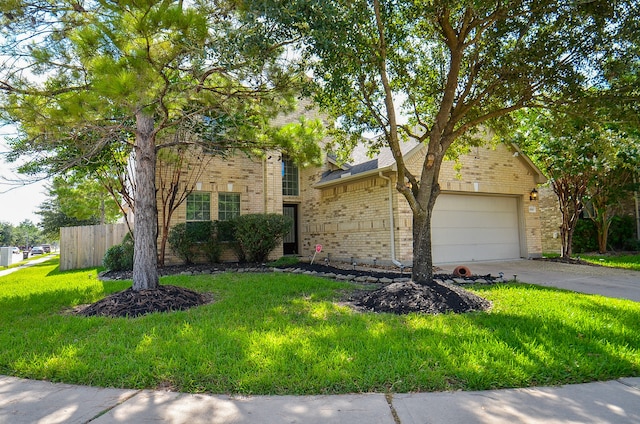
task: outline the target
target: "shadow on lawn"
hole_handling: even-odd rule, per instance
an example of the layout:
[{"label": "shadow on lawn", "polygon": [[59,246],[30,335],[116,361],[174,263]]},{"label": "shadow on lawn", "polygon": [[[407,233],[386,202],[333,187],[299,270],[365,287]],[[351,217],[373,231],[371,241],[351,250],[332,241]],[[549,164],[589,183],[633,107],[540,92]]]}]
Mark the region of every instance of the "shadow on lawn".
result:
[{"label": "shadow on lawn", "polygon": [[[259,394],[317,394],[321,393],[434,391],[463,389],[470,390],[581,382],[635,375],[640,372],[640,358],[629,346],[640,346],[640,312],[633,310],[622,316],[615,306],[603,305],[596,296],[581,295],[575,300],[568,299],[573,293],[550,288],[522,284],[504,285],[508,289],[526,288],[530,295],[557,295],[564,306],[588,311],[589,322],[571,321],[555,311],[524,315],[517,311],[462,314],[429,315],[415,314],[400,316],[391,314],[359,313],[337,303],[342,293],[349,285],[315,278],[278,276],[280,284],[245,276],[189,278],[189,287],[220,293],[216,303],[186,311],[149,315],[132,320],[62,316],[50,320],[51,313],[95,295],[95,289],[63,289],[31,296],[27,299],[1,300],[0,308],[10,313],[19,329],[21,317],[38,320],[40,328],[32,326],[22,329],[20,337],[35,338],[43,331],[57,336],[41,340],[37,352],[25,351],[13,359],[29,367],[28,358],[38,356],[48,366],[32,372],[31,377],[46,379],[54,375],[57,381],[135,388],[161,388],[189,392]],[[106,292],[131,282],[103,282],[101,288]],[[82,334],[75,334],[71,323],[81,324]],[[59,360],[67,350],[74,353],[68,361]],[[12,372],[23,373],[20,369],[11,368]]]}]

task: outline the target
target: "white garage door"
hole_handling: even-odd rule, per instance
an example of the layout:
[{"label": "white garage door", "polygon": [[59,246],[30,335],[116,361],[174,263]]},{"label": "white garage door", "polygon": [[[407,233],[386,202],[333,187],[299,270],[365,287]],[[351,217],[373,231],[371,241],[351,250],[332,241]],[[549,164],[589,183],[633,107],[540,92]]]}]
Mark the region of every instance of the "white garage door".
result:
[{"label": "white garage door", "polygon": [[432,235],[433,257],[434,263],[446,263],[510,259],[520,258],[520,246],[517,204],[517,198],[468,195],[441,194],[436,201],[432,221]]}]

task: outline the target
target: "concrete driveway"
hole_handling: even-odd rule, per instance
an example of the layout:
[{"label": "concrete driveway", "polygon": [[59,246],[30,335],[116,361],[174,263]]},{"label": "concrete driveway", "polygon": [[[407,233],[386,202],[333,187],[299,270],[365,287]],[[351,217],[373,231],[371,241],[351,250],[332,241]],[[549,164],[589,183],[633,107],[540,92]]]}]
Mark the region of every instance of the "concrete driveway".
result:
[{"label": "concrete driveway", "polygon": [[518,281],[540,285],[554,287],[590,294],[598,294],[609,297],[628,299],[640,302],[640,271],[634,271],[595,266],[569,264],[540,260],[523,260],[491,262],[478,262],[442,265],[437,266],[447,272],[452,272],[457,265],[466,265],[473,275],[485,275],[490,274],[497,277],[503,271],[505,279],[513,279],[515,274]]}]

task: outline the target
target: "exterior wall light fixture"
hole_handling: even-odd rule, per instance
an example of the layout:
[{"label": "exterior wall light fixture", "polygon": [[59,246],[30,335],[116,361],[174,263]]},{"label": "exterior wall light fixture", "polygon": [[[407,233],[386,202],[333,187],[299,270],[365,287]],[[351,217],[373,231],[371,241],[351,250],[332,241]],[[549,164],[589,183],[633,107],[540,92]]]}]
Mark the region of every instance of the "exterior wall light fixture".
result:
[{"label": "exterior wall light fixture", "polygon": [[530,201],[534,201],[538,200],[538,192],[536,188],[535,187],[531,190],[530,195]]}]

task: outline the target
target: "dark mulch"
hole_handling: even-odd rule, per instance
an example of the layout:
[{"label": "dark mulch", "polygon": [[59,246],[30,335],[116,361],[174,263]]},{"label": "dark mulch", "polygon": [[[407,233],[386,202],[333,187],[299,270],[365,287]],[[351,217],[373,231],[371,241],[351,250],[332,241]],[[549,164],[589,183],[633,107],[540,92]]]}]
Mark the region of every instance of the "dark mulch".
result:
[{"label": "dark mulch", "polygon": [[[406,314],[412,312],[434,314],[451,312],[458,313],[486,310],[492,306],[490,302],[460,287],[451,284],[435,282],[428,285],[419,285],[410,281],[399,283],[370,285],[368,290],[359,290],[352,293],[346,302],[357,310]],[[114,294],[77,312],[85,316],[95,315],[117,317],[134,317],[149,313],[182,310],[212,302],[210,296],[205,295],[175,286],[160,286],[159,290],[134,291],[130,289]],[[345,264],[298,263],[290,268],[327,274],[332,273],[338,275],[370,276],[393,279],[401,277],[411,278],[411,269],[405,269],[401,272],[388,267],[381,267],[365,269]],[[178,265],[159,268],[160,276],[187,273],[192,274],[267,268],[261,264],[247,264],[226,263],[211,265]],[[131,271],[101,273],[102,279],[132,279]],[[436,274],[436,278],[443,280],[454,278],[450,275]],[[486,280],[492,281],[491,276],[482,276]]]},{"label": "dark mulch", "polygon": [[413,282],[392,283],[372,291],[361,291],[351,296],[348,302],[354,305],[356,309],[377,312],[382,312],[398,314],[407,314],[413,312],[429,314],[452,313],[462,313],[489,310],[492,306],[491,302],[460,287],[435,281],[427,285],[419,285]]},{"label": "dark mulch", "polygon": [[187,309],[209,303],[213,300],[210,295],[198,293],[184,288],[168,285],[161,285],[156,289],[135,291],[131,288],[113,294],[76,312],[78,315],[89,316],[128,317],[135,317],[155,312],[167,312]]}]

